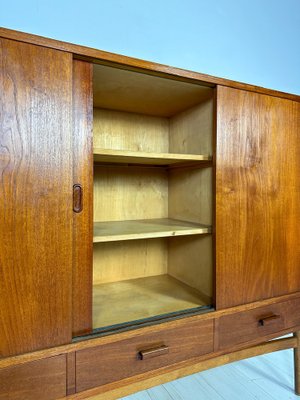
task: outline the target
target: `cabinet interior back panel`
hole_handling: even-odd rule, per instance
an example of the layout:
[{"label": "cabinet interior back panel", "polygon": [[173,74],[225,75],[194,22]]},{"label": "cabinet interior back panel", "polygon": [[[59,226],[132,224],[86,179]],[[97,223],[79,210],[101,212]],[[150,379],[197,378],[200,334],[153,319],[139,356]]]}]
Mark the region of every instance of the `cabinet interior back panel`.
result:
[{"label": "cabinet interior back panel", "polygon": [[94,148],[99,148],[121,150],[167,153],[169,150],[169,120],[166,118],[157,117],[119,111],[109,110],[94,108],[94,125],[93,129],[94,141]]},{"label": "cabinet interior back panel", "polygon": [[94,108],[94,124],[93,129],[94,141],[94,148],[101,149],[107,149],[161,153],[201,154],[206,155],[212,155],[213,121],[213,99],[211,98],[205,101],[177,114],[170,118],[165,118],[105,109]]},{"label": "cabinet interior back panel", "polygon": [[154,168],[114,166],[95,166],[94,173],[94,221],[108,221],[131,220],[153,218],[167,218],[168,214],[168,178],[166,170],[159,168]]},{"label": "cabinet interior back panel", "polygon": [[150,239],[148,240],[140,240],[99,243],[94,245],[94,270],[93,283],[96,284],[112,282],[151,276],[166,274],[168,269],[168,243],[167,239]]}]

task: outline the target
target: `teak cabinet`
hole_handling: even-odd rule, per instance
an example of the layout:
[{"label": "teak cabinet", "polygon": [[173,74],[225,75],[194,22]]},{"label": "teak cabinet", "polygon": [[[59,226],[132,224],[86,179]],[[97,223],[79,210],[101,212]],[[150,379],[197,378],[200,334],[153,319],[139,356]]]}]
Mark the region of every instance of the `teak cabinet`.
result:
[{"label": "teak cabinet", "polygon": [[[0,28],[0,75],[1,101],[0,122],[0,399],[116,399],[142,389],[227,362],[286,348],[294,348],[296,393],[300,392],[299,332],[300,328],[300,249],[297,242],[300,235],[300,171],[298,157],[300,150],[300,97],[52,40]],[[268,341],[287,333],[294,333],[293,337]]]}]

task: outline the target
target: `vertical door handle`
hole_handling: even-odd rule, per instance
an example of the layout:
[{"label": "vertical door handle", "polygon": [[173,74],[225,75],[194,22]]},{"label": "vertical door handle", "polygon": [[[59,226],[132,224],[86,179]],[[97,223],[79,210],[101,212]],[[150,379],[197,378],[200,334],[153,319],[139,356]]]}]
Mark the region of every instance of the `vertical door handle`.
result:
[{"label": "vertical door handle", "polygon": [[83,207],[83,190],[81,185],[79,184],[74,184],[73,187],[73,210],[75,213],[79,213],[82,211]]}]

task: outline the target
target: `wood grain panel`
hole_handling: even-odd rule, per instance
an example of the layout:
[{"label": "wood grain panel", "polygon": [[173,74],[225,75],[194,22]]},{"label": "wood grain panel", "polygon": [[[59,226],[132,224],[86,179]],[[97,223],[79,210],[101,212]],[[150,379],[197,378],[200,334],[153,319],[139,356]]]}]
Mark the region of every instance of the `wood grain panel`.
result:
[{"label": "wood grain panel", "polygon": [[66,396],[66,354],[14,366],[6,368],[0,370],[0,400],[55,400]]},{"label": "wood grain panel", "polygon": [[167,274],[168,256],[168,243],[166,238],[158,239],[123,241],[100,243],[95,243],[94,248],[94,257],[93,284],[98,284],[119,281],[163,274]]},{"label": "wood grain panel", "polygon": [[71,138],[72,84],[72,54],[2,39],[0,43],[0,58],[1,62],[0,79],[1,107],[0,124],[0,273],[0,357],[16,354],[70,342],[71,336],[72,237],[72,143]]},{"label": "wood grain panel", "polygon": [[168,202],[169,218],[175,219],[208,225],[212,225],[213,201],[212,191],[213,179],[213,173],[212,168],[186,168],[181,169],[173,169],[169,171],[168,190]]},{"label": "wood grain panel", "polygon": [[212,147],[213,129],[214,103],[213,98],[214,92],[211,88],[209,91],[209,98],[199,104],[180,113],[170,118],[169,152],[189,154],[207,154],[212,155],[213,151]]},{"label": "wood grain panel", "polygon": [[168,175],[166,170],[161,168],[152,168],[117,166],[95,166],[94,171],[94,221],[98,222],[105,221],[136,220],[138,219],[163,218],[168,218]]},{"label": "wood grain panel", "polygon": [[[279,303],[257,308],[252,310],[241,312],[226,316],[220,317],[218,325],[219,346],[218,350],[231,348],[241,343],[246,343],[257,338],[263,338],[270,334],[282,331],[289,328],[292,329],[300,325],[300,299]],[[267,323],[263,324],[259,323],[260,320],[270,316],[276,317],[272,319],[266,319]]]},{"label": "wood grain panel", "polygon": [[196,289],[202,293],[202,297],[206,298],[207,304],[212,304],[213,290],[213,260],[212,235],[200,235],[202,236],[182,237],[173,237],[169,239],[168,268],[168,274]]},{"label": "wood grain panel", "polygon": [[73,168],[73,180],[74,184],[78,183],[82,186],[83,194],[83,209],[81,213],[73,213],[74,234],[73,287],[73,336],[79,335],[91,331],[92,327],[92,277],[93,249],[92,245],[93,239],[93,151],[92,136],[93,114],[92,79],[92,64],[82,61],[74,60],[73,65],[73,155],[74,159]]},{"label": "wood grain panel", "polygon": [[216,253],[217,271],[216,276],[217,308],[224,308],[294,292],[300,290],[300,247],[298,241],[300,234],[300,187],[299,183],[300,169],[299,157],[300,149],[300,105],[296,102],[234,89],[219,87],[217,93],[217,117],[216,204]]},{"label": "wood grain panel", "polygon": [[[139,152],[169,153],[169,120],[166,118],[143,115],[136,113],[94,108],[94,148],[98,148]],[[98,83],[101,87],[101,82]]]},{"label": "wood grain panel", "polygon": [[[213,179],[212,168],[195,169],[192,168],[169,170],[168,201],[169,217],[180,220],[204,224],[211,226],[213,221],[212,217],[213,211],[212,185]],[[206,235],[203,237],[194,237],[180,238],[172,237],[169,241],[168,272],[170,275],[195,288],[208,298],[212,298],[213,293],[213,248],[212,235]]]},{"label": "wood grain panel", "polygon": [[66,375],[67,395],[70,395],[76,393],[76,353],[74,352],[70,352],[72,353],[65,354],[66,360]]},{"label": "wood grain panel", "polygon": [[[150,335],[146,335],[120,342],[116,342],[112,344],[79,351],[76,354],[76,382],[77,392],[135,375],[144,373],[148,371],[152,370],[213,351],[213,321],[197,322],[197,323],[182,321],[178,328],[170,330],[166,329],[158,333]],[[139,351],[155,347],[165,345],[169,347],[169,352],[170,353],[146,360],[141,360],[138,355]]]}]

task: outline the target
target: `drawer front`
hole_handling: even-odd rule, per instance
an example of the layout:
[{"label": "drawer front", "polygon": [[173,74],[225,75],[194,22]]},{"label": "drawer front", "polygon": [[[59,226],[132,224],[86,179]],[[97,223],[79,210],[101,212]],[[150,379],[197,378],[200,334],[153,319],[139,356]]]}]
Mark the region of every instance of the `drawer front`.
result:
[{"label": "drawer front", "polygon": [[218,325],[219,349],[227,348],[266,336],[272,334],[280,333],[280,331],[298,326],[300,326],[300,298],[283,302],[238,313],[231,315],[220,317]]},{"label": "drawer front", "polygon": [[61,355],[46,359],[35,361],[0,369],[0,400],[53,400],[67,396],[66,395],[66,355]]},{"label": "drawer front", "polygon": [[171,328],[157,332],[87,349],[76,352],[76,388],[77,392],[118,380],[165,366],[213,351],[213,320],[198,322],[200,321],[187,322],[181,319],[179,327]]}]

